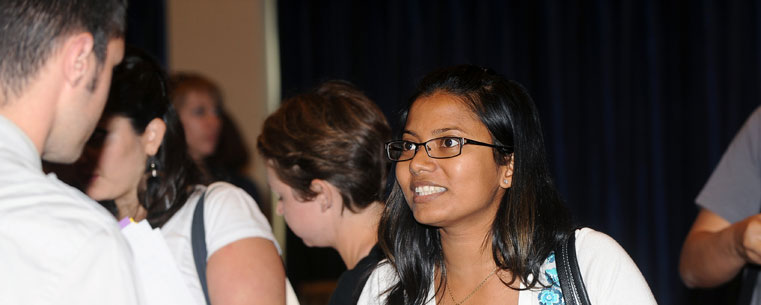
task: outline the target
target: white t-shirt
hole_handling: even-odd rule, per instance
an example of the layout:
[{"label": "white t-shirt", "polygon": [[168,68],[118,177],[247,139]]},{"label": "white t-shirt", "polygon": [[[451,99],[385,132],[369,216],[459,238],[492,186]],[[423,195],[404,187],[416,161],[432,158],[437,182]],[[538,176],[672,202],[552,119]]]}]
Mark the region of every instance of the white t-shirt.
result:
[{"label": "white t-shirt", "polygon": [[280,248],[275,240],[266,217],[262,214],[254,200],[243,190],[225,182],[216,182],[207,187],[199,186],[184,205],[162,226],[161,231],[194,300],[199,304],[205,304],[205,300],[196,269],[191,244],[191,231],[193,215],[201,194],[206,190],[204,205],[204,218],[205,236],[207,248],[207,260],[218,250],[229,244],[242,239],[252,237],[262,238],[272,241],[280,253]]},{"label": "white t-shirt", "polygon": [[[610,305],[623,304],[642,305],[657,304],[651,292],[647,283],[634,263],[625,251],[615,240],[603,233],[587,228],[576,231],[576,240],[577,258],[584,283],[591,303]],[[383,293],[399,280],[391,265],[384,262],[372,273],[359,298],[358,305],[385,305],[386,297]],[[561,302],[555,304],[548,298],[545,303],[540,303],[540,296],[547,297],[543,292],[542,286],[532,290],[523,290],[519,292],[519,305],[565,304]],[[425,305],[435,305],[433,280],[428,295],[429,301]],[[554,261],[546,260],[542,268],[543,273],[554,266]]]},{"label": "white t-shirt", "polygon": [[0,304],[33,304],[37,305],[54,304],[140,304],[141,296],[136,288],[131,251],[123,237],[113,216],[102,207],[77,190],[58,180],[55,175],[46,175],[42,172],[39,154],[31,141],[18,127],[0,115]]}]

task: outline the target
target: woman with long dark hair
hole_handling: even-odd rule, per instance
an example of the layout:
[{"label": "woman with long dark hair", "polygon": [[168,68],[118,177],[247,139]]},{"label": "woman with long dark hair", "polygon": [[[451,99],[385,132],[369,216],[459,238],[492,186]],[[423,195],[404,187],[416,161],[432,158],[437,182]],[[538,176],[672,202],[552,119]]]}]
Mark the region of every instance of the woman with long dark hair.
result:
[{"label": "woman with long dark hair", "polygon": [[555,266],[554,249],[573,235],[578,253],[578,263],[592,304],[655,304],[653,296],[636,266],[623,249],[607,235],[590,229],[573,230],[569,214],[553,184],[547,163],[538,113],[530,97],[520,85],[484,68],[464,65],[433,72],[423,79],[401,119],[402,129],[396,140],[386,143],[387,158],[395,162],[396,180],[380,223],[379,242],[388,258],[372,273],[358,304],[564,304]]},{"label": "woman with long dark hair", "polygon": [[[89,164],[91,176],[85,192],[95,200],[112,202],[119,219],[130,217],[138,221],[146,218],[153,227],[159,227],[192,296],[200,304],[208,302],[212,304],[284,304],[286,287],[283,267],[275,241],[266,218],[262,215],[253,199],[242,190],[227,183],[216,183],[206,186],[197,167],[188,155],[182,126],[175,111],[168,98],[165,74],[150,57],[135,49],[127,48],[123,62],[115,68],[111,88],[102,119],[87,146],[83,164]],[[199,201],[203,197],[203,209],[197,209],[203,216],[207,256],[201,259],[206,260],[205,277],[198,274],[191,245],[191,223]],[[201,280],[208,282],[208,300],[201,286]]]}]

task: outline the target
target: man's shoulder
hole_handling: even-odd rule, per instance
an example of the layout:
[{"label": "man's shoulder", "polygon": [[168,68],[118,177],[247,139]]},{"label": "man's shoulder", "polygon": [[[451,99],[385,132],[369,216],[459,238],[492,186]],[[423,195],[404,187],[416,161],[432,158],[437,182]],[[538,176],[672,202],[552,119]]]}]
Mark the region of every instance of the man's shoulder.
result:
[{"label": "man's shoulder", "polygon": [[[124,303],[134,302],[135,294],[131,252],[114,218],[95,202],[89,199],[80,192],[60,182],[53,176],[29,175],[27,180],[21,179],[12,180],[0,178],[0,251],[3,255],[0,265],[0,269],[14,275],[12,279],[0,275],[0,282],[6,287],[22,287],[14,290],[0,290],[12,300],[16,298],[32,303],[53,301],[69,304],[81,304],[81,300],[122,295],[125,299]],[[39,293],[32,297],[23,293],[32,289]]]},{"label": "man's shoulder", "polygon": [[0,232],[6,239],[14,235],[24,236],[24,242],[32,242],[36,239],[40,242],[58,242],[63,241],[70,244],[82,243],[100,234],[120,236],[119,230],[115,219],[102,207],[77,190],[64,184],[53,177],[41,175],[41,176],[10,181],[0,178]]}]

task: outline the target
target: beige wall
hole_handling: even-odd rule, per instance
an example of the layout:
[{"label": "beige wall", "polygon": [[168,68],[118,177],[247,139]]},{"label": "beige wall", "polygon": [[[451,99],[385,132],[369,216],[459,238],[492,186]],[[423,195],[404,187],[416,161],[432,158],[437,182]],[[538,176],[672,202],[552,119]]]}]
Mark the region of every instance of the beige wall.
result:
[{"label": "beige wall", "polygon": [[[275,0],[167,0],[168,57],[170,71],[192,71],[202,73],[217,82],[222,88],[225,98],[225,106],[241,129],[254,161],[249,171],[250,176],[256,181],[263,195],[269,194],[265,178],[265,169],[255,152],[255,143],[264,119],[279,103],[279,65],[278,60]],[[281,220],[275,217],[274,225],[276,233],[283,230]]]}]

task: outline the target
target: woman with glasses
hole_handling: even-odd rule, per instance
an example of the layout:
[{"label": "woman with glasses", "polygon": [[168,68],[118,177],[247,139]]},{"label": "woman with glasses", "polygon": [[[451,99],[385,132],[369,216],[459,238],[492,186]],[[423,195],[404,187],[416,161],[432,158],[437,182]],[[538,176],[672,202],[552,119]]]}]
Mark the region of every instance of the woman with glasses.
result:
[{"label": "woman with glasses", "polygon": [[448,68],[430,74],[423,79],[400,121],[403,127],[397,139],[386,144],[386,156],[395,163],[396,180],[380,223],[379,242],[388,259],[375,268],[357,304],[565,304],[558,279],[553,250],[571,237],[575,237],[575,247],[578,251],[578,263],[591,304],[656,304],[653,297],[639,270],[624,250],[607,235],[590,229],[573,230],[569,214],[552,182],[547,164],[538,114],[532,100],[521,86],[487,69],[467,65]]},{"label": "woman with glasses", "polygon": [[355,304],[371,268],[382,258],[382,253],[377,246],[377,227],[384,206],[382,200],[388,163],[382,149],[384,142],[390,139],[390,129],[384,115],[374,103],[353,85],[342,81],[329,81],[318,86],[314,91],[286,99],[277,111],[267,118],[257,144],[258,150],[266,160],[269,185],[278,197],[277,212],[284,217],[290,229],[310,247],[332,247],[338,251],[348,270],[341,275],[329,304]]}]

